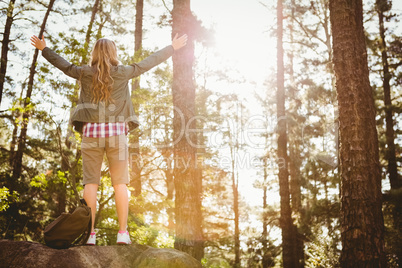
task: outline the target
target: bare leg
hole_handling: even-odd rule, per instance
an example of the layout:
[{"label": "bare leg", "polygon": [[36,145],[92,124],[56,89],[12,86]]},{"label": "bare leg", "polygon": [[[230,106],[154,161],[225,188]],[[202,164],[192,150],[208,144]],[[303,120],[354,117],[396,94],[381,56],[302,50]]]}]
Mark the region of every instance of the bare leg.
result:
[{"label": "bare leg", "polygon": [[128,195],[127,186],[128,185],[124,184],[113,185],[115,192],[115,197],[116,207],[118,218],[120,231],[126,231],[127,229],[128,209]]},{"label": "bare leg", "polygon": [[94,232],[94,226],[95,220],[96,208],[97,196],[98,184],[86,184],[84,187],[84,192],[83,196],[88,205],[91,209],[92,217],[92,228],[91,232]]}]

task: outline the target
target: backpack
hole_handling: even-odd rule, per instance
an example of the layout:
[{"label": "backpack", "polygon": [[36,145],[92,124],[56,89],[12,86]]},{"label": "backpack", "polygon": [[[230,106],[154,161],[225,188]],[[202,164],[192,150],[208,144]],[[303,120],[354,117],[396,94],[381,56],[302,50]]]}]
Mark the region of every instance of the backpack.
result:
[{"label": "backpack", "polygon": [[44,239],[47,246],[58,249],[64,249],[69,247],[73,245],[82,245],[86,243],[90,235],[92,226],[91,221],[91,208],[87,206],[87,204],[84,199],[80,199],[81,205],[76,208],[72,213],[63,213],[45,228],[44,233]]}]

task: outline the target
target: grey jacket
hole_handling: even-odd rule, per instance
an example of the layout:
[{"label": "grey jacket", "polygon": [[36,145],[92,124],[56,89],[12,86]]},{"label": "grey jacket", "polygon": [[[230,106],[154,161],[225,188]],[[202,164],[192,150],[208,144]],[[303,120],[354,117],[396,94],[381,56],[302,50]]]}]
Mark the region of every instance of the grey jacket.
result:
[{"label": "grey jacket", "polygon": [[103,102],[95,104],[91,102],[92,96],[91,84],[94,71],[92,67],[87,65],[81,66],[76,66],[70,63],[56,53],[48,47],[42,50],[42,54],[46,60],[72,78],[79,79],[81,84],[80,94],[78,104],[72,111],[71,120],[75,130],[81,133],[84,123],[123,122],[127,123],[130,131],[138,127],[139,122],[133,108],[128,85],[129,80],[140,75],[155,66],[163,62],[173,55],[174,50],[172,46],[168,46],[151,55],[140,62],[129,65],[124,65],[112,66],[111,75],[114,81],[113,88],[111,95],[114,102],[106,106]]}]

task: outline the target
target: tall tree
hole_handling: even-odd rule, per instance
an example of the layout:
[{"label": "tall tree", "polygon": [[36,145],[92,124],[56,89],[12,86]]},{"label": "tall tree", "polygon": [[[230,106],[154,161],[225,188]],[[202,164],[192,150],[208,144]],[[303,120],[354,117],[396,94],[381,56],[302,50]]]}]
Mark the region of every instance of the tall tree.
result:
[{"label": "tall tree", "polygon": [[280,220],[280,226],[282,230],[282,254],[283,266],[284,268],[297,267],[297,260],[295,252],[295,230],[291,214],[290,200],[289,181],[287,143],[287,124],[285,106],[284,64],[283,35],[283,0],[278,0],[277,3],[277,131],[278,135],[277,148],[278,166],[279,170],[278,174],[279,180],[280,204],[281,213]]},{"label": "tall tree", "polygon": [[267,204],[268,176],[267,168],[268,162],[268,157],[264,155],[263,160],[263,186],[262,184],[263,190],[263,215],[262,219],[263,223],[262,238],[262,245],[263,253],[262,266],[263,268],[267,268],[269,267],[269,263],[267,259],[268,255],[267,253],[268,249],[267,240],[268,242],[268,225],[267,208],[268,208]]},{"label": "tall tree", "polygon": [[362,1],[330,0],[330,17],[333,36],[333,60],[339,109],[340,149],[341,197],[341,229],[342,251],[340,261],[342,267],[386,267],[383,233],[384,227],[383,222],[381,192],[381,177],[379,161],[378,142],[375,119],[375,110],[372,91],[370,85],[363,22]]},{"label": "tall tree", "polygon": [[[295,129],[298,127],[292,127],[288,125],[289,139],[289,188],[292,212],[299,221],[294,224],[294,253],[297,254],[295,258],[298,263],[300,263],[299,267],[304,267],[304,248],[303,241],[298,233],[298,227],[304,222],[305,218],[302,208],[301,179],[301,158],[301,134]],[[289,26],[289,36],[291,48],[288,53],[289,60],[289,64],[288,68],[290,85],[289,88],[289,99],[294,102],[290,106],[288,116],[289,120],[294,122],[300,121],[301,116],[299,114],[301,103],[297,94],[294,70],[294,51],[293,46],[295,43],[294,32],[295,24],[295,13],[296,5],[295,0],[291,0],[291,16]],[[298,125],[297,123],[292,125]]]},{"label": "tall tree", "polygon": [[174,118],[173,122],[174,136],[174,155],[175,205],[176,227],[175,248],[188,253],[200,261],[203,256],[203,252],[204,244],[202,230],[201,197],[201,179],[196,170],[196,149],[193,145],[197,144],[195,131],[196,127],[196,123],[194,119],[195,113],[195,89],[193,69],[194,59],[194,55],[195,19],[192,14],[190,7],[190,0],[174,0],[172,14],[173,20],[172,29],[173,35],[180,34],[188,34],[188,45],[173,54],[173,81],[172,90],[174,110]]},{"label": "tall tree", "polygon": [[240,226],[239,213],[239,189],[238,172],[236,172],[236,168],[235,166],[236,162],[235,157],[236,159],[236,155],[235,152],[238,151],[238,143],[231,148],[232,162],[232,172],[231,176],[232,182],[233,200],[234,220],[235,227],[234,234],[234,252],[235,254],[234,267],[237,268],[241,267],[240,256],[241,249],[240,248],[240,231],[239,224]]},{"label": "tall tree", "polygon": [[1,104],[4,86],[5,78],[7,67],[8,57],[10,38],[10,33],[14,18],[13,12],[14,10],[15,0],[10,0],[7,10],[6,15],[6,20],[4,28],[2,44],[1,56],[0,71],[0,106]]},{"label": "tall tree", "polygon": [[[142,189],[141,175],[140,162],[139,133],[137,129],[134,133],[130,135],[130,160],[131,170],[130,175],[132,183],[131,184],[134,188],[134,195],[138,197],[141,193]],[[143,12],[144,0],[137,0],[136,3],[135,29],[134,36],[134,55],[139,57],[142,53],[142,47],[143,25]],[[138,90],[140,87],[140,76],[132,80],[132,90],[131,95],[133,99],[133,105],[136,112],[138,112],[139,108],[139,101],[135,99],[139,97]]]},{"label": "tall tree", "polygon": [[387,45],[385,37],[386,31],[384,24],[385,22],[385,15],[384,13],[390,9],[390,3],[386,0],[377,0],[376,3],[377,11],[379,19],[380,43],[381,56],[382,60],[382,65],[384,98],[386,131],[387,154],[386,157],[388,161],[387,171],[390,179],[391,189],[397,189],[401,187],[401,183],[398,179],[395,145],[395,136],[392,105],[391,98],[391,90],[390,81],[392,76],[389,70],[388,56],[387,49]]},{"label": "tall tree", "polygon": [[[274,255],[270,247],[270,243],[268,235],[269,217],[268,194],[268,190],[269,182],[268,177],[269,161],[271,161],[269,158],[269,153],[262,157],[263,165],[263,181],[261,186],[263,191],[263,202],[262,227],[263,227],[261,240],[262,248],[262,268],[273,267],[274,263],[272,256]],[[266,142],[267,140],[268,133],[266,136]]]},{"label": "tall tree", "polygon": [[[26,142],[28,124],[31,112],[30,109],[31,101],[31,97],[34,83],[34,79],[36,72],[36,67],[39,50],[35,49],[33,58],[30,69],[29,78],[27,86],[27,90],[23,105],[24,111],[22,116],[21,131],[18,140],[18,148],[14,158],[13,165],[13,176],[12,174],[13,179],[17,179],[21,176],[22,170],[22,160],[25,148]],[[50,0],[41,26],[40,31],[38,36],[41,37],[43,36],[46,24],[50,13],[54,4],[55,0]]]},{"label": "tall tree", "polygon": [[391,202],[393,206],[392,211],[393,223],[396,234],[396,241],[398,241],[395,247],[399,262],[399,265],[402,265],[402,249],[400,248],[401,244],[402,226],[402,204],[398,192],[402,186],[402,177],[398,174],[397,165],[394,125],[395,125],[393,116],[394,114],[394,107],[391,99],[391,86],[390,81],[392,77],[392,73],[390,72],[388,51],[386,37],[386,30],[385,23],[387,19],[386,12],[390,11],[392,5],[390,0],[376,0],[376,10],[378,15],[379,23],[380,42],[379,42],[381,54],[382,66],[383,94],[385,114],[385,134],[387,147],[385,157],[388,163],[387,168],[391,189]]}]

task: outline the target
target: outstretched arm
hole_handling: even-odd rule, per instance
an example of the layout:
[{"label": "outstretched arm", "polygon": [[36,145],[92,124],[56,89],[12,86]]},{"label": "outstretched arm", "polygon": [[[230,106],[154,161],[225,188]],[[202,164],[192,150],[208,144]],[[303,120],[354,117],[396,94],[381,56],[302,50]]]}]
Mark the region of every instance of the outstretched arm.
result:
[{"label": "outstretched arm", "polygon": [[185,34],[179,37],[177,33],[172,41],[172,44],[154,53],[138,63],[131,64],[132,68],[126,69],[127,79],[131,79],[138,76],[154,67],[163,62],[173,55],[174,51],[178,50],[186,45],[187,41],[187,35]]},{"label": "outstretched arm", "polygon": [[36,48],[42,51],[42,56],[43,56],[53,65],[57,68],[64,72],[67,75],[76,79],[79,79],[81,71],[81,67],[78,67],[70,63],[56,53],[46,46],[46,42],[43,35],[41,40],[37,36],[33,35],[30,39],[32,45]]}]

